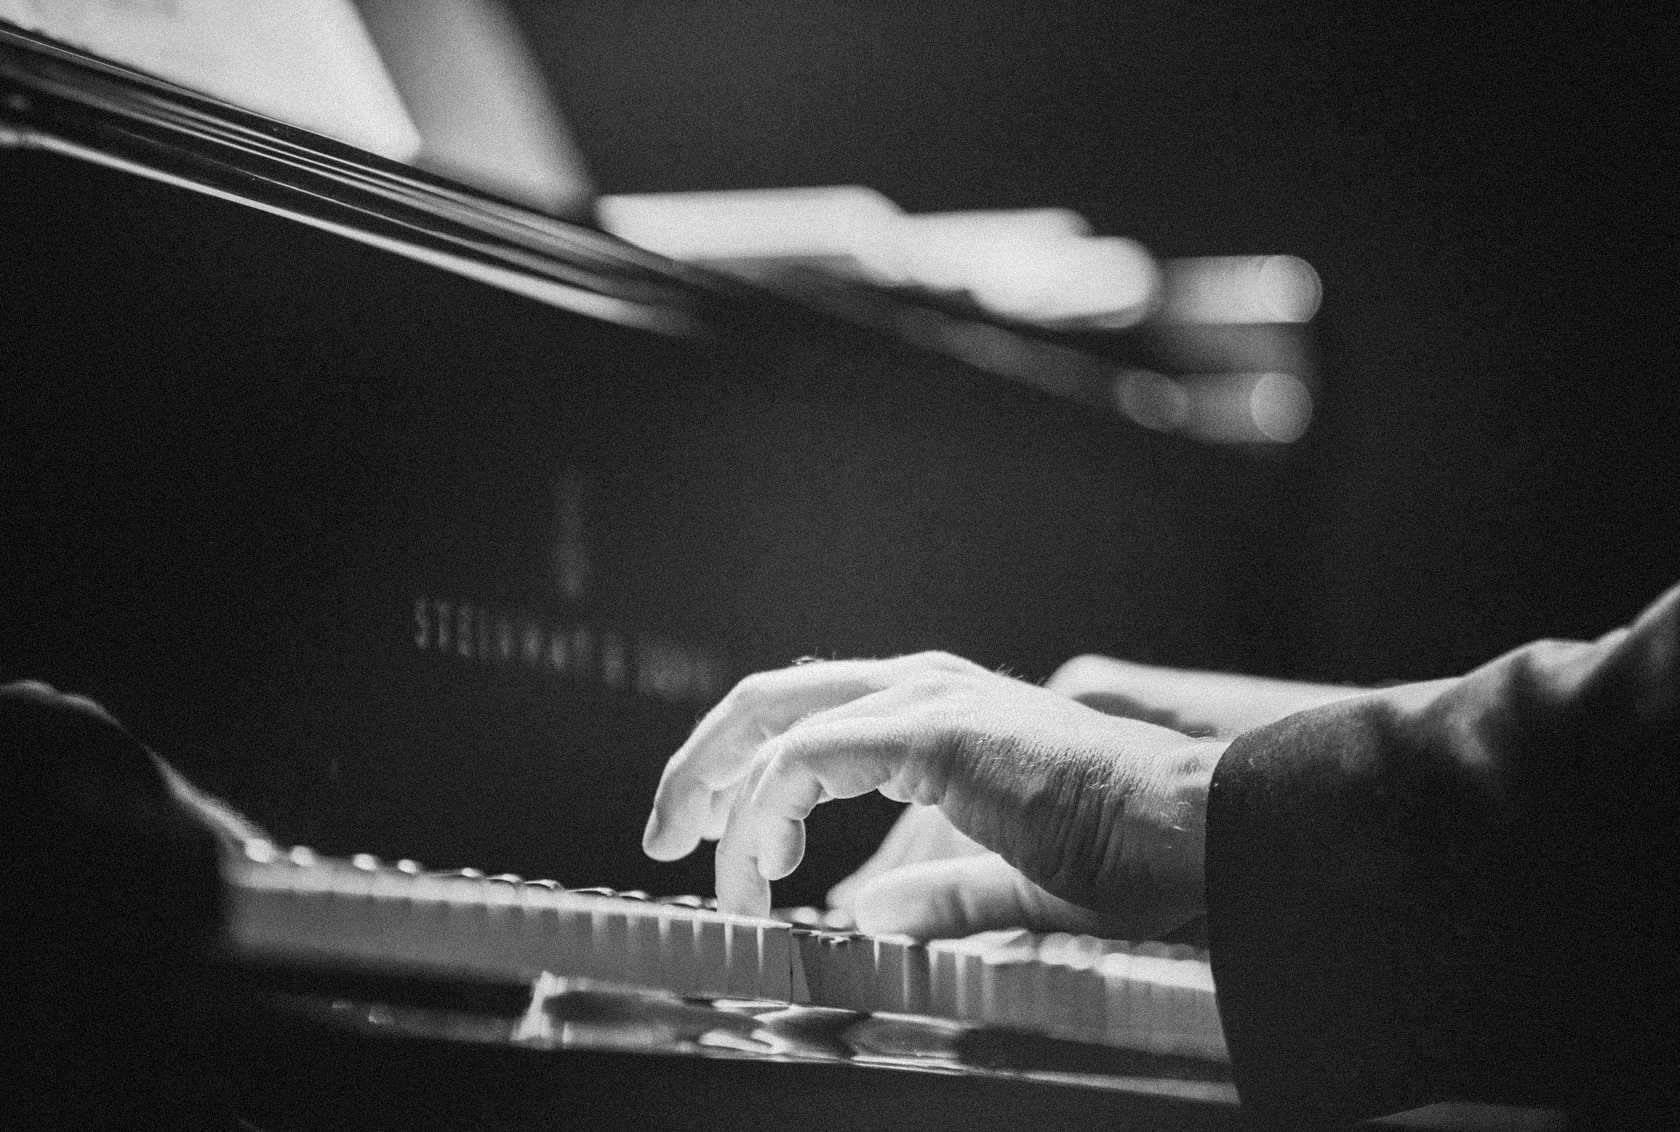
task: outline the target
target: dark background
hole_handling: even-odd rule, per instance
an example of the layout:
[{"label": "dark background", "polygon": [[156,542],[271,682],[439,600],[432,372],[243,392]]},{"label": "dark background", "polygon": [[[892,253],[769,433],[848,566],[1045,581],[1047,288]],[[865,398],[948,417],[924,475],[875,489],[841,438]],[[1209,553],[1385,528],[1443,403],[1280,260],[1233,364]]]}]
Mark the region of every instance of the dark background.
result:
[{"label": "dark background", "polygon": [[1327,443],[1313,554],[1311,642],[1268,667],[1346,679],[1403,678],[1453,672],[1536,635],[1593,635],[1630,616],[1680,575],[1680,509],[1668,484],[1676,465],[1675,237],[1665,73],[1674,17],[1624,6],[1351,4],[805,2],[652,0],[554,5],[527,0],[516,5],[603,192],[867,183],[911,211],[1062,204],[1165,255],[1293,252],[1322,273],[1330,404],[1319,436]]}]

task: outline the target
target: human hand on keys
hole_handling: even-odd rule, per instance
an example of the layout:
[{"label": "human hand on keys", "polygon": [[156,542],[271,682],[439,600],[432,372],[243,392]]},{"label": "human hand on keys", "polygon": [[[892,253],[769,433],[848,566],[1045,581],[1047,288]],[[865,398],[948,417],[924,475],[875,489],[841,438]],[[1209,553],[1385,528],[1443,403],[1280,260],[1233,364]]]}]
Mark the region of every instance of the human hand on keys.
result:
[{"label": "human hand on keys", "polygon": [[[1056,899],[960,831],[935,807],[911,807],[901,815],[875,853],[856,870],[829,890],[828,904],[848,916],[884,925],[877,929],[931,936],[957,936],[994,928],[1024,926],[1115,935],[1113,919]],[[1043,687],[1108,714],[1130,717],[1202,737],[1231,737],[1288,715],[1365,691],[1359,688],[1158,667],[1092,655],[1072,659],[1050,676]]]},{"label": "human hand on keys", "polygon": [[1201,914],[1203,827],[1208,781],[1225,743],[1098,711],[1061,692],[1003,676],[947,654],[927,653],[892,659],[817,662],[748,677],[708,714],[664,769],[643,845],[655,859],[675,859],[692,851],[701,839],[717,839],[717,894],[721,910],[763,915],[769,908],[769,881],[793,872],[804,854],[804,818],[821,802],[877,791],[890,798],[936,809],[964,839],[948,843],[959,856],[896,862],[861,883],[851,900],[860,929],[873,933],[958,934],[1004,923],[1143,938],[1160,936]]}]

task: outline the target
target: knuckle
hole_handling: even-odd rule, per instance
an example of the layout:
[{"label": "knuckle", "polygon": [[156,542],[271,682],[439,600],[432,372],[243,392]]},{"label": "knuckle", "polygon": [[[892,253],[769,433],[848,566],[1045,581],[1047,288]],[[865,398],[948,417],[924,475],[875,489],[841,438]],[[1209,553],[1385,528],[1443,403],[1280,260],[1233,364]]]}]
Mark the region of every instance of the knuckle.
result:
[{"label": "knuckle", "polygon": [[1071,658],[1055,669],[1045,683],[1046,689],[1070,696],[1074,696],[1100,685],[1105,677],[1113,675],[1118,666],[1113,659],[1097,654],[1083,654]]},{"label": "knuckle", "polygon": [[673,762],[669,764],[656,790],[655,797],[656,803],[671,806],[680,804],[703,789],[707,785],[690,764]]},{"label": "knuckle", "polygon": [[784,776],[797,768],[811,765],[821,758],[822,746],[801,730],[796,729],[784,734],[767,745],[766,758],[763,775],[767,778]]},{"label": "knuckle", "polygon": [[923,665],[942,672],[966,672],[974,670],[977,666],[965,659],[943,650],[929,650],[915,655],[915,659]]},{"label": "knuckle", "polygon": [[763,705],[768,697],[766,673],[755,673],[745,677],[738,682],[724,698],[728,706],[737,711],[751,711]]},{"label": "knuckle", "polygon": [[919,672],[906,682],[906,689],[918,699],[929,700],[940,698],[950,692],[954,684],[951,674],[941,671]]}]

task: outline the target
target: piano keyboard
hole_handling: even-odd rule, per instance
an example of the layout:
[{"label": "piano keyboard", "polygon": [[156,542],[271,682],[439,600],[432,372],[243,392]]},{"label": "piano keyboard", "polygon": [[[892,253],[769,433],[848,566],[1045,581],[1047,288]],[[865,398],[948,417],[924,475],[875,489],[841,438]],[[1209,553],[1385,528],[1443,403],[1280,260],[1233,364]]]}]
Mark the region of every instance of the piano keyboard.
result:
[{"label": "piano keyboard", "polygon": [[1005,931],[923,943],[904,937],[876,937],[716,912],[694,896],[659,902],[637,895],[567,889],[555,883],[472,873],[428,874],[406,861],[392,867],[364,857],[343,861],[254,843],[228,867],[231,942],[238,955],[268,961],[336,965],[455,978],[527,982],[545,974],[652,988],[692,998],[752,1000],[937,1017],[1152,1053],[1224,1061],[1226,1053],[1206,954],[1181,945],[1133,944],[1071,935]]}]

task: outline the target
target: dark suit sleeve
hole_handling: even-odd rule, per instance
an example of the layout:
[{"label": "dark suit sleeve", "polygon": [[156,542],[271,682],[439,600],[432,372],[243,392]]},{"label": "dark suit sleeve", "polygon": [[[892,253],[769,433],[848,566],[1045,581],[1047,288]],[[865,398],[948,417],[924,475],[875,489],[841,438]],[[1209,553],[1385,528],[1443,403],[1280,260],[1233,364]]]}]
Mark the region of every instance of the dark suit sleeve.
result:
[{"label": "dark suit sleeve", "polygon": [[0,1126],[86,1129],[232,1127],[235,1120],[207,1083],[209,1042],[197,1015],[199,982],[219,940],[222,901],[217,842],[224,829],[189,799],[191,789],[96,704],[37,683],[0,684],[0,911],[7,947],[0,969],[0,1047],[13,1052],[0,1079]]},{"label": "dark suit sleeve", "polygon": [[1629,626],[1592,643],[1543,641],[1521,648],[1459,679],[1389,689],[1298,714],[1236,738],[1219,762],[1209,799],[1207,858],[1210,943],[1222,1014],[1244,1105],[1262,1119],[1285,1124],[1332,1123],[1447,1098],[1572,1107],[1595,1125],[1675,1109],[1676,1061],[1676,774],[1680,733],[1680,590],[1677,586]]}]

